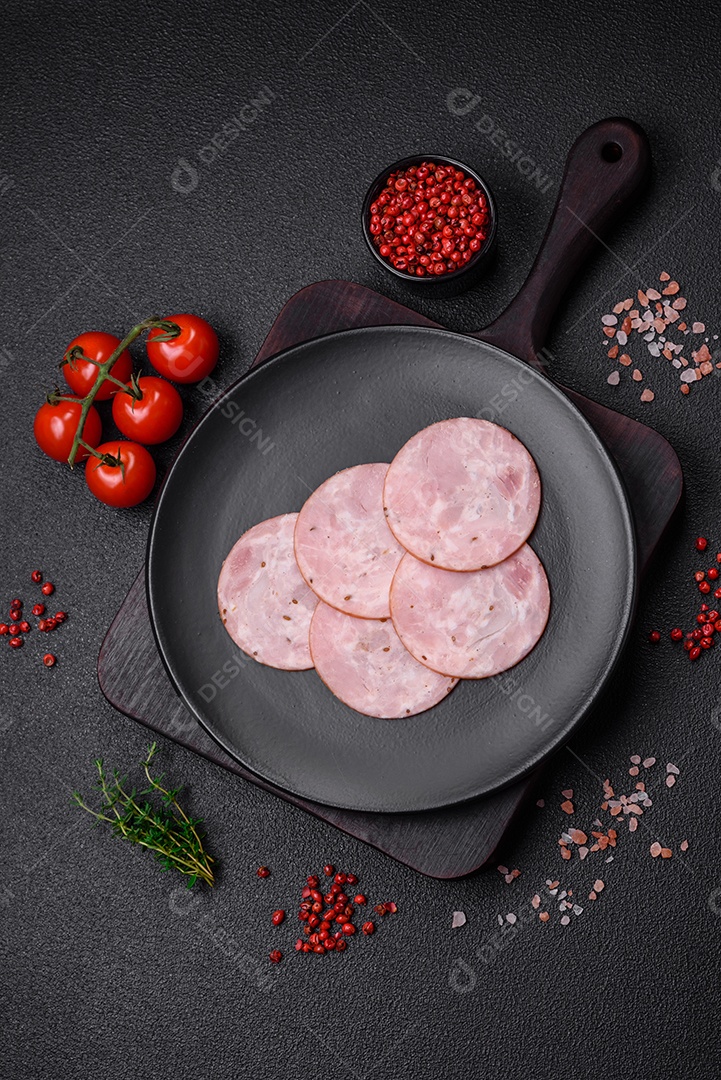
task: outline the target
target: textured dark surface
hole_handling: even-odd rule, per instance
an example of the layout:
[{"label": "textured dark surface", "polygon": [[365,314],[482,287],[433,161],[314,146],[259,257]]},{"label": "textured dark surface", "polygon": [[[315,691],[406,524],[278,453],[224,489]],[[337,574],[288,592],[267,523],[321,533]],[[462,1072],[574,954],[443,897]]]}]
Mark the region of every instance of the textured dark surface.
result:
[{"label": "textured dark surface", "polygon": [[[53,642],[61,661],[52,672],[38,667],[39,640],[2,659],[3,861],[2,884],[4,1075],[14,1077],[159,1076],[385,1076],[600,1077],[614,1071],[663,1077],[717,1076],[719,927],[717,788],[721,735],[717,709],[718,661],[712,653],[693,669],[666,641],[655,651],[645,643],[649,627],[689,623],[695,604],[687,578],[698,562],[691,539],[703,531],[721,548],[718,475],[709,451],[718,416],[718,382],[712,378],[684,401],[669,369],[652,369],[656,402],[644,408],[633,383],[607,388],[597,320],[610,304],[668,269],[714,334],[718,328],[716,254],[719,244],[718,103],[712,92],[720,29],[712,5],[546,9],[541,22],[534,4],[374,8],[361,4],[234,10],[197,5],[169,9],[18,6],[6,24],[3,88],[2,193],[1,272],[3,597],[32,595],[26,576],[36,563],[55,579],[71,620]],[[490,115],[556,180],[574,135],[599,116],[623,113],[641,120],[652,138],[656,179],[637,213],[625,221],[583,278],[551,335],[552,367],[562,382],[655,425],[677,447],[688,483],[684,515],[664,546],[642,595],[638,629],[605,716],[582,732],[544,775],[545,810],[526,814],[500,854],[523,873],[510,887],[491,869],[453,886],[427,880],[168,743],[162,746],[169,773],[187,781],[193,808],[204,815],[224,869],[217,891],[183,916],[173,882],[145,859],[92,829],[66,802],[70,787],[89,788],[94,755],[127,766],[144,752],[145,732],[107,707],[96,686],[95,659],[106,626],[141,565],[149,508],[119,515],[92,503],[80,474],[70,477],[25,446],[32,414],[67,341],[90,324],[118,332],[148,311],[198,310],[217,325],[225,346],[217,380],[224,385],[247,368],[281,302],[303,284],[321,277],[352,277],[398,296],[363,248],[354,217],[366,184],[386,161],[428,146],[470,161],[492,185],[500,208],[499,256],[493,275],[470,295],[424,307],[425,313],[462,331],[484,325],[518,289],[553,202],[473,126],[482,112]],[[267,915],[277,904],[291,905],[299,879],[327,858],[358,870],[370,895],[396,898],[400,913],[340,958],[289,959],[271,971],[264,955],[292,926],[271,935]],[[628,755],[637,751],[660,759],[648,782],[655,801],[633,837],[621,830],[614,861],[560,862],[560,788],[573,787],[579,828],[593,822],[604,776],[628,792]],[[561,878],[584,898],[597,873],[607,888],[570,926],[527,924],[501,936],[495,915],[521,911],[546,878]],[[196,154],[266,84],[276,97],[210,165]],[[475,113],[450,115],[444,99],[457,86],[481,95]],[[169,182],[180,157],[196,164],[198,187],[182,195]],[[657,837],[675,849],[671,861],[651,860],[647,847]],[[671,791],[662,784],[665,761],[679,763],[682,778]],[[199,415],[211,396],[190,393],[187,423]],[[262,993],[243,956],[274,984]],[[452,909],[466,910],[468,926],[450,931]],[[261,861],[275,868],[265,883],[252,876]]]}]

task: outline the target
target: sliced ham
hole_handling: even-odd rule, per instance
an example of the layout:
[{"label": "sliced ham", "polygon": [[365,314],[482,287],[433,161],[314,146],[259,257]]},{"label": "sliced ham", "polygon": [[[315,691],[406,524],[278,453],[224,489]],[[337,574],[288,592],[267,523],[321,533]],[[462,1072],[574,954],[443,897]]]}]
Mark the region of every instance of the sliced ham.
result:
[{"label": "sliced ham", "polygon": [[395,631],[391,620],[362,619],[345,614],[321,602],[318,606],[311,622],[310,647],[316,670],[323,681],[338,698],[354,710],[369,716],[387,719],[402,718],[425,711],[444,699],[458,681],[432,671],[414,659],[404,647]]},{"label": "sliced ham", "polygon": [[235,643],[246,653],[261,664],[287,670],[301,670],[313,667],[309,646],[310,620],[319,601],[303,579],[295,561],[293,541],[297,514],[291,513],[268,519],[251,528],[234,545],[223,564],[219,578],[217,591],[219,611],[226,629]]},{"label": "sliced ham", "polygon": [[460,573],[433,567],[407,554],[400,563],[391,587],[391,606],[393,622],[403,644],[422,663],[439,672],[460,678],[477,679],[495,675],[515,665],[532,650],[543,634],[550,612],[550,591],[544,568],[530,547],[525,543],[517,552],[498,565],[474,572]]},{"label": "sliced ham", "polygon": [[534,528],[540,507],[541,485],[535,462],[523,444],[507,430],[486,420],[463,417],[442,421],[418,432],[401,448],[388,469],[384,491],[384,505],[388,525],[399,542],[420,560],[441,568],[460,571],[476,570],[501,562],[519,548]]},{"label": "sliced ham", "polygon": [[387,618],[390,614],[388,599],[391,580],[404,551],[389,529],[383,512],[383,486],[388,467],[387,463],[372,463],[348,468],[329,478],[309,497],[300,512],[295,531],[295,551],[298,565],[306,581],[317,595],[328,604],[348,614],[365,618]]}]

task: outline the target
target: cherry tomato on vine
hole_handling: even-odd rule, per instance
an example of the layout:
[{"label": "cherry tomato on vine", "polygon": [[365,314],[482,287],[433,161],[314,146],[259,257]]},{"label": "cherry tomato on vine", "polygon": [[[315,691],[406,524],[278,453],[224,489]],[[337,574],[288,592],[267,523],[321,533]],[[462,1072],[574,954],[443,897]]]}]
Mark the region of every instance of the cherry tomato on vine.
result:
[{"label": "cherry tomato on vine", "polygon": [[152,329],[148,335],[146,345],[149,360],[158,373],[175,382],[182,383],[195,383],[206,377],[215,368],[219,353],[219,342],[215,332],[208,322],[197,316],[186,314],[168,316],[168,320],[182,327],[180,335],[172,340],[158,342],[153,340],[163,332],[159,329]]},{"label": "cherry tomato on vine", "polygon": [[[75,347],[79,347],[88,360],[77,359],[63,364],[63,376],[74,393],[81,397],[86,396],[94,385],[97,375],[97,368],[90,360],[102,363],[109,359],[114,350],[120,345],[121,340],[113,335],[100,331],[88,331],[77,336],[70,344],[66,352]],[[126,349],[119,357],[110,370],[114,377],[124,383],[128,382],[132,373],[132,358]],[[119,390],[112,381],[106,380],[100,388],[94,400],[108,400]]]},{"label": "cherry tomato on vine", "polygon": [[[37,444],[44,453],[54,460],[65,463],[69,456],[80,419],[81,403],[77,400],[71,401],[60,401],[56,404],[44,403],[37,412],[34,421],[34,434]],[[83,441],[96,448],[102,438],[102,426],[99,412],[91,405],[87,415],[82,435]],[[81,461],[88,457],[88,451],[80,445],[77,452],[76,461]]]},{"label": "cherry tomato on vine", "polygon": [[96,450],[102,454],[108,454],[122,461],[124,467],[122,471],[119,465],[107,465],[94,458],[87,462],[85,470],[86,481],[91,493],[100,501],[112,507],[129,507],[137,505],[146,499],[152,490],[156,477],[156,468],[153,458],[145,447],[135,442],[116,440],[99,445]]},{"label": "cherry tomato on vine", "polygon": [[165,442],[177,432],[183,417],[183,404],[179,393],[169,382],[158,377],[145,376],[138,378],[138,385],[142,393],[142,398],[138,400],[129,393],[120,391],[113,397],[112,412],[114,421],[118,428],[126,437],[148,445]]}]

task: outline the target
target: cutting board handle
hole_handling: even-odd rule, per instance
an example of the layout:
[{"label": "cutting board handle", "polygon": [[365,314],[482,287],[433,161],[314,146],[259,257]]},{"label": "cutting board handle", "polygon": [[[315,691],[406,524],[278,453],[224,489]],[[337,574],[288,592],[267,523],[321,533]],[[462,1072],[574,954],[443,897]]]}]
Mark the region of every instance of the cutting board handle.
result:
[{"label": "cutting board handle", "polygon": [[521,290],[499,317],[487,327],[472,336],[504,349],[544,371],[542,353],[550,324],[566,291],[611,224],[627,206],[647,178],[650,167],[650,148],[647,136],[641,127],[629,119],[611,118],[596,123],[580,135],[569,152],[556,205],[536,259]]}]

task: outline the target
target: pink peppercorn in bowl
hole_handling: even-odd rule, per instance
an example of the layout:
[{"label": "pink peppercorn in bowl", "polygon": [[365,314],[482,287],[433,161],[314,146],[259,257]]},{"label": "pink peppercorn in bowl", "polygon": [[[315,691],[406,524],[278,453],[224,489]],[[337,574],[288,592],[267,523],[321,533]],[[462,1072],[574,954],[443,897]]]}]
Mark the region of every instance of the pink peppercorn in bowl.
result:
[{"label": "pink peppercorn in bowl", "polygon": [[417,292],[435,296],[453,296],[475,283],[494,253],[497,228],[497,211],[491,191],[479,175],[463,163],[439,155],[417,155],[402,159],[383,170],[370,186],[363,203],[362,228],[370,251],[383,268]]}]

